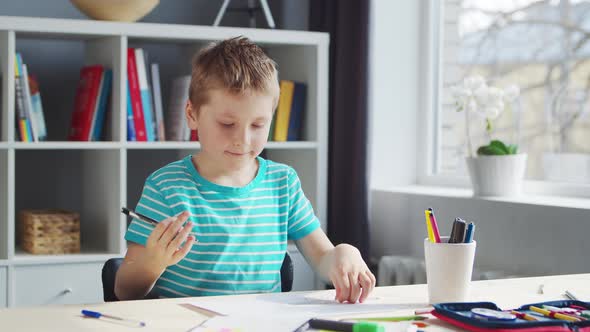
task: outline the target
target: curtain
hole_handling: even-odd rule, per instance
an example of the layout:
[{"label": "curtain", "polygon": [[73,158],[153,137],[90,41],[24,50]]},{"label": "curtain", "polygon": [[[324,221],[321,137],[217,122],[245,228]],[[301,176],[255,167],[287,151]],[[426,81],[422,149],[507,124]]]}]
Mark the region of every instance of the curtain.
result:
[{"label": "curtain", "polygon": [[309,30],[330,33],[329,80],[329,163],[328,196],[328,236],[334,244],[348,243],[358,248],[366,262],[369,263],[368,187],[367,161],[368,151],[367,141],[368,123],[368,61],[369,1],[361,0],[310,0]]}]

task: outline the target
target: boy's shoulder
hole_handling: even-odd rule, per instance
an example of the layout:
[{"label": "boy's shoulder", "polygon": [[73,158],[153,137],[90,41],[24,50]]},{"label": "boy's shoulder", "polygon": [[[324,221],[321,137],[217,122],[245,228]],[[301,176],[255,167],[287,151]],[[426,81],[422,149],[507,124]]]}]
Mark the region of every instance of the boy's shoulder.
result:
[{"label": "boy's shoulder", "polygon": [[172,177],[173,178],[181,178],[190,177],[190,174],[187,168],[185,160],[187,158],[183,158],[183,159],[172,162],[158,169],[153,172],[148,176],[147,181],[157,182],[163,179]]},{"label": "boy's shoulder", "polygon": [[276,162],[265,158],[267,171],[269,173],[280,173],[278,172],[289,174],[296,173],[294,169],[289,165],[282,163]]}]

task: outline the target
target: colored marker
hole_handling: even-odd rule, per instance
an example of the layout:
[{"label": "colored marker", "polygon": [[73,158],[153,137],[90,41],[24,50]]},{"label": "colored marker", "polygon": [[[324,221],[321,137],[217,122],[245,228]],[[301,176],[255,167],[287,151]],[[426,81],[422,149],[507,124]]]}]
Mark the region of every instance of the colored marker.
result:
[{"label": "colored marker", "polygon": [[531,321],[537,321],[539,320],[537,317],[524,313],[512,310],[511,313],[515,315],[517,318],[526,320]]},{"label": "colored marker", "polygon": [[435,240],[433,232],[431,225],[430,218],[430,212],[427,210],[425,210],[425,218],[428,235],[430,242],[435,243]]},{"label": "colored marker", "polygon": [[440,234],[436,219],[432,208],[428,208],[430,219],[432,229],[434,237],[436,243],[440,243],[441,242],[440,238]]},{"label": "colored marker", "polygon": [[464,220],[460,218],[457,217],[453,223],[451,232],[448,243],[464,243],[465,233],[465,227],[466,225]]},{"label": "colored marker", "polygon": [[557,312],[544,309],[533,306],[528,307],[530,310],[544,315],[545,316],[573,322],[578,322],[582,320],[579,318],[574,317]]},{"label": "colored marker", "polygon": [[471,222],[467,225],[467,229],[465,233],[465,238],[464,243],[470,243],[473,241],[473,237],[475,225],[473,222]]}]

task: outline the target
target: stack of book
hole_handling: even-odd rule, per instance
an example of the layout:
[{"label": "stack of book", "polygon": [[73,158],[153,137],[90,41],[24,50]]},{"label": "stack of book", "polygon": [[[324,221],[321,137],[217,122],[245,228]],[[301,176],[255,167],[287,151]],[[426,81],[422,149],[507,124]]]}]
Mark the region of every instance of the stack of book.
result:
[{"label": "stack of book", "polygon": [[38,83],[34,76],[29,76],[27,65],[23,62],[22,55],[17,51],[15,61],[15,91],[16,95],[15,99],[16,127],[16,141],[31,142],[44,141],[47,137],[47,133]]},{"label": "stack of book", "polygon": [[277,109],[272,122],[268,140],[281,142],[288,141],[298,141],[302,139],[302,125],[306,102],[306,84],[287,80],[280,80],[280,95]]},{"label": "stack of book", "polygon": [[165,141],[165,130],[162,103],[160,82],[159,67],[158,63],[153,63],[149,66],[147,53],[141,48],[128,48],[127,57],[127,141]]},{"label": "stack of book", "polygon": [[80,71],[80,79],[78,82],[68,138],[71,141],[99,141],[103,139],[104,126],[106,114],[109,107],[109,101],[112,83],[112,71],[100,65],[90,65],[83,67]]}]

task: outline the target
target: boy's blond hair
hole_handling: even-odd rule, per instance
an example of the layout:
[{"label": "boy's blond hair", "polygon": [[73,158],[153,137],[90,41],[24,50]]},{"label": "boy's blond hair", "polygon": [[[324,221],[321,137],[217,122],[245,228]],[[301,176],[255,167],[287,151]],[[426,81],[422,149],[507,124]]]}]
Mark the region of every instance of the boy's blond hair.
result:
[{"label": "boy's blond hair", "polygon": [[256,92],[269,93],[273,94],[275,98],[274,108],[278,102],[278,76],[276,63],[258,46],[245,37],[240,36],[213,43],[199,51],[193,60],[191,79],[189,90],[189,98],[194,109],[198,110],[200,106],[208,102],[208,90],[221,88],[235,94],[240,94],[251,90]]}]

